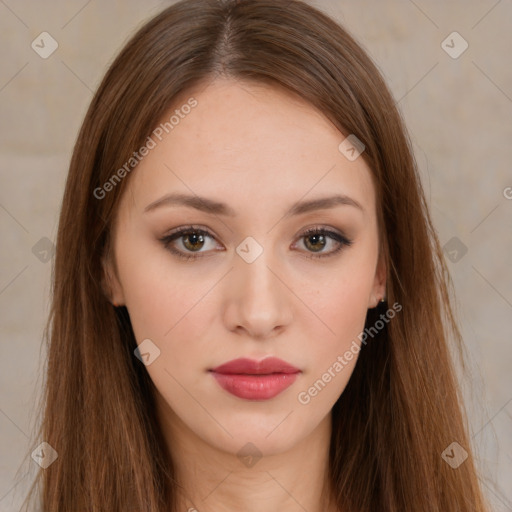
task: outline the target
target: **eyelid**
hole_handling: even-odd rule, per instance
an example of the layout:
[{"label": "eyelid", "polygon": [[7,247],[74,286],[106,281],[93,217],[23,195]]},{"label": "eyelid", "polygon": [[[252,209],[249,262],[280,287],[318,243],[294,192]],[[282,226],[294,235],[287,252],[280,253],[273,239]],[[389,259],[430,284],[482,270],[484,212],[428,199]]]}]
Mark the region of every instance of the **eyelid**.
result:
[{"label": "eyelid", "polygon": [[344,249],[351,246],[353,243],[353,239],[349,239],[343,232],[326,226],[317,225],[301,231],[298,237],[298,241],[315,234],[323,234],[334,240],[338,243],[338,247],[328,252],[321,252],[317,254],[313,252],[306,251],[307,255],[306,258],[313,259],[325,259],[334,256]]},{"label": "eyelid", "polygon": [[207,228],[195,225],[185,225],[187,226],[182,226],[171,231],[159,239],[163,244],[165,248],[175,255],[186,260],[208,256],[208,253],[199,252],[195,253],[191,252],[186,252],[173,248],[171,244],[175,240],[177,240],[189,233],[197,233],[211,238],[216,241],[216,237]]},{"label": "eyelid", "polygon": [[[186,225],[173,230],[159,239],[167,250],[182,259],[191,260],[201,258],[208,256],[210,251],[186,252],[176,249],[171,246],[172,242],[189,233],[194,233],[209,237],[216,241],[216,237],[208,228],[196,225]],[[340,244],[337,248],[326,253],[321,252],[317,254],[309,252],[309,256],[304,257],[311,259],[324,259],[333,256],[346,247],[350,247],[353,243],[353,239],[349,239],[341,230],[327,226],[320,225],[316,225],[303,229],[297,236],[298,240],[293,245],[294,248],[296,243],[308,236],[319,234],[325,235]]]}]

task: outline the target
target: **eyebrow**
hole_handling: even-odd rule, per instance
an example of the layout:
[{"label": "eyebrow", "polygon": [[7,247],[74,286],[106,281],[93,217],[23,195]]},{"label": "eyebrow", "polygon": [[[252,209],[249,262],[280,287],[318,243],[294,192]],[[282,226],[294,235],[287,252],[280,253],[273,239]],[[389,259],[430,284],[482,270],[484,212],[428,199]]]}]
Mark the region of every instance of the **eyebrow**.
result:
[{"label": "eyebrow", "polygon": [[[156,200],[145,207],[144,212],[152,211],[159,207],[166,206],[183,206],[196,209],[203,212],[211,214],[235,217],[237,212],[224,203],[203,197],[178,193],[170,193]],[[349,196],[337,194],[332,196],[297,202],[292,205],[285,215],[298,215],[317,210],[324,209],[328,209],[343,205],[352,206],[364,212],[365,210],[359,202]]]}]

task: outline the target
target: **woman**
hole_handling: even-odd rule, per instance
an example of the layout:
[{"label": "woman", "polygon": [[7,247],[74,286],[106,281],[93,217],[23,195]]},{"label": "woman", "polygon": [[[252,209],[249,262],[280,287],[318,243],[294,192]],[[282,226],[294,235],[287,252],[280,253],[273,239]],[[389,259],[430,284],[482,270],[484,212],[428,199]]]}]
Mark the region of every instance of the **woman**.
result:
[{"label": "woman", "polygon": [[43,511],[292,510],[357,512],[368,511],[485,511],[448,346],[450,333],[461,350],[461,338],[450,306],[448,275],[406,134],[394,102],[375,65],[345,30],[321,12],[302,2],[185,0],[169,7],[141,28],[111,65],[89,108],[73,152],[59,223],[49,335],[46,397],[40,436],[59,456],[40,474]]}]

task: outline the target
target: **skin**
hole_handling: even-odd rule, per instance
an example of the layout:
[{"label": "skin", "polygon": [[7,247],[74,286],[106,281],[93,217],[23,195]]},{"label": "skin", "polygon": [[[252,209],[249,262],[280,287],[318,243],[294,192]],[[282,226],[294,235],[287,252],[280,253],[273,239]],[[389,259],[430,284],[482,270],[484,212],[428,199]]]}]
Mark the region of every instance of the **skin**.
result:
[{"label": "skin", "polygon": [[[308,389],[351,345],[364,328],[366,314],[385,294],[385,265],[379,258],[375,192],[369,168],[362,157],[350,162],[337,148],[345,137],[323,115],[301,99],[275,87],[219,79],[192,91],[199,104],[144,158],[130,177],[120,204],[113,232],[113,257],[105,263],[109,297],[115,303],[127,307],[138,344],[148,338],[162,351],[146,368],[157,389],[158,415],[183,488],[179,510],[217,511],[334,511],[327,485],[328,450],[331,432],[331,408],[346,386],[357,359],[357,354],[307,405],[298,402],[298,394]],[[279,357],[302,370],[294,384],[276,397],[263,401],[243,400],[223,390],[207,370],[240,356],[259,360],[269,355]],[[227,203],[237,214],[233,217],[210,214],[183,206],[161,206],[144,213],[145,207],[170,192],[192,194]],[[364,212],[348,204],[288,217],[284,214],[294,202],[327,196],[344,193],[360,203]],[[187,262],[172,254],[159,239],[173,230],[193,223],[213,234],[202,243],[178,238],[171,245],[179,251],[200,256]],[[307,258],[313,255],[332,253],[340,244],[327,236],[325,247],[300,235],[309,227],[327,228],[345,234],[354,243],[329,257]],[[250,235],[264,250],[252,263],[247,263],[235,250]],[[262,456],[251,468],[236,453],[250,441]],[[184,104],[193,93],[189,90],[169,111]]]}]

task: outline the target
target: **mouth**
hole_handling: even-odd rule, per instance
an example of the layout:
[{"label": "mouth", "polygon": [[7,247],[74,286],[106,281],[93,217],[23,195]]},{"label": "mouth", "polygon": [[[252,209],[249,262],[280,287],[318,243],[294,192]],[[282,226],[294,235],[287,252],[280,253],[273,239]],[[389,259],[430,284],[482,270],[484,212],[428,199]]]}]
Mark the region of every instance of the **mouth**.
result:
[{"label": "mouth", "polygon": [[276,396],[292,385],[301,372],[301,370],[279,359],[273,357],[258,361],[247,359],[236,359],[209,370],[216,381],[224,390],[239,398],[250,400],[267,400]]}]

